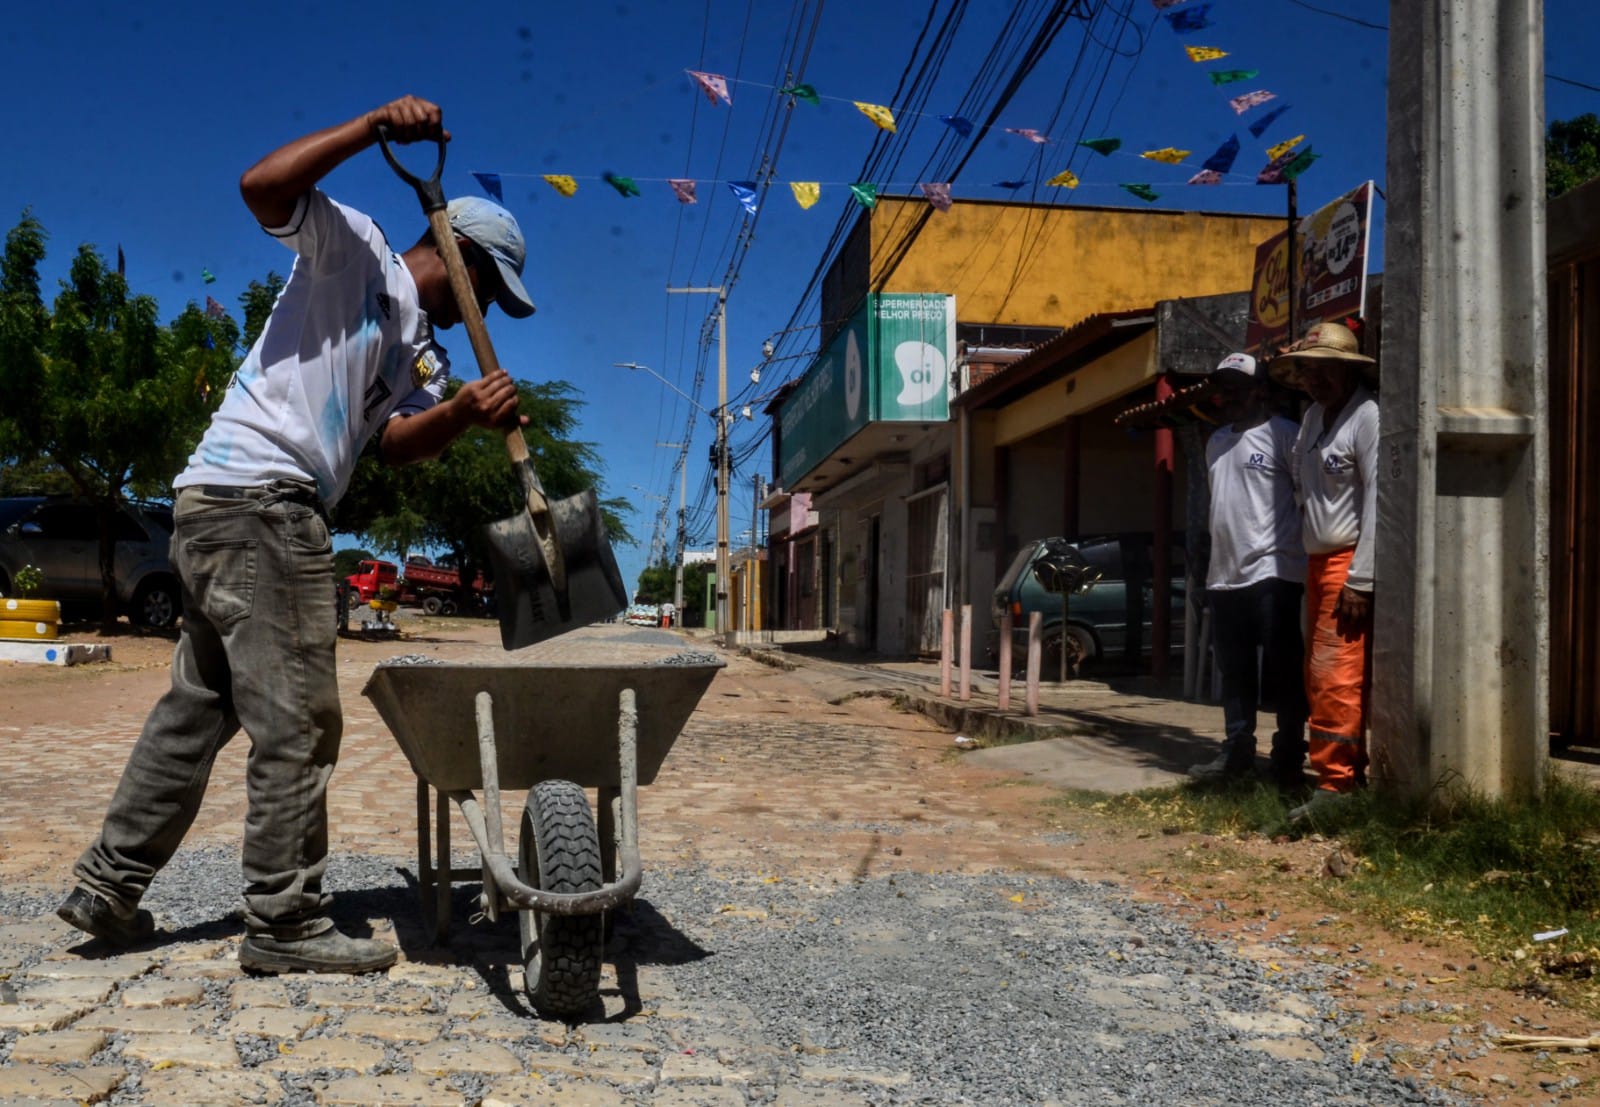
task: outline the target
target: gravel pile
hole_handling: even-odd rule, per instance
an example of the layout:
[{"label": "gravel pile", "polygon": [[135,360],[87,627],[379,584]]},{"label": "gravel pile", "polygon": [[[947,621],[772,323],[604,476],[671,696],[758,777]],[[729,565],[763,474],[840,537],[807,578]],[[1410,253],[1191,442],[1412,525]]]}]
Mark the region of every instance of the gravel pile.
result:
[{"label": "gravel pile", "polygon": [[[1468,1102],[1394,1078],[1376,1052],[1358,1061],[1323,986],[1336,967],[1288,974],[1228,953],[1152,906],[1132,903],[1113,887],[1014,875],[911,874],[821,885],[759,876],[731,878],[702,871],[647,871],[640,903],[615,921],[608,957],[623,978],[643,967],[670,983],[674,1006],[703,1012],[707,1031],[778,1060],[769,1085],[758,1080],[746,1089],[749,1104],[768,1104],[781,1086],[805,1081],[808,1066],[862,1075],[851,1091],[877,1104],[1153,1104],[1264,1107]],[[164,929],[184,938],[238,933],[239,861],[234,849],[183,850],[155,882],[145,902]],[[326,883],[340,921],[388,915],[406,927],[417,921],[415,893],[396,858],[339,854],[330,859]],[[0,892],[0,915],[14,917],[53,911],[56,899]],[[673,1050],[663,1018],[633,1020]],[[492,931],[514,949],[516,922],[503,919]],[[310,1084],[296,1084],[287,1102],[311,1104]],[[243,1043],[266,1057],[269,1042]]]}]

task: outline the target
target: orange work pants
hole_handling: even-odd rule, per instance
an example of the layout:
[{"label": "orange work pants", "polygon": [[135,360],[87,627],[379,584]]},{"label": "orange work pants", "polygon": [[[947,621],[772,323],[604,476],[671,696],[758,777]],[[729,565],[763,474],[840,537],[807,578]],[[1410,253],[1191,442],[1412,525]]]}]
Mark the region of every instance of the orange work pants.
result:
[{"label": "orange work pants", "polygon": [[1333,615],[1354,553],[1354,547],[1328,554],[1308,556],[1306,590],[1308,629],[1305,677],[1309,708],[1308,731],[1309,754],[1321,789],[1336,792],[1350,792],[1364,782],[1366,763],[1365,735],[1370,674],[1370,632],[1348,637],[1340,634]]}]

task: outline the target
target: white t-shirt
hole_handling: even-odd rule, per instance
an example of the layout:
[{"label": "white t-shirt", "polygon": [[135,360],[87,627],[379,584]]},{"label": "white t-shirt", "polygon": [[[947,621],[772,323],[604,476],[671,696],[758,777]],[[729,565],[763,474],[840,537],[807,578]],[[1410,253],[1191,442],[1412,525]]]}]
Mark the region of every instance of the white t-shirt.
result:
[{"label": "white t-shirt", "polygon": [[288,225],[265,229],[298,255],[262,333],[243,361],[188,466],[173,482],[176,488],[199,484],[259,486],[282,478],[314,482],[325,505],[332,506],[344,492],[363,447],[390,416],[426,411],[443,396],[450,366],[419,303],[414,279],[371,218],[313,190],[301,198]]},{"label": "white t-shirt", "polygon": [[1302,506],[1304,546],[1308,554],[1325,554],[1355,546],[1346,582],[1347,587],[1364,592],[1373,591],[1376,526],[1379,404],[1371,392],[1359,385],[1329,428],[1324,428],[1324,409],[1319,403],[1309,406],[1294,447],[1296,491]]},{"label": "white t-shirt", "polygon": [[1211,553],[1206,589],[1223,591],[1243,588],[1274,577],[1301,584],[1305,579],[1305,558],[1301,537],[1301,524],[1291,474],[1297,425],[1282,416],[1272,416],[1266,422],[1239,432],[1227,424],[1215,431],[1207,442],[1206,453],[1211,495],[1210,518]]}]

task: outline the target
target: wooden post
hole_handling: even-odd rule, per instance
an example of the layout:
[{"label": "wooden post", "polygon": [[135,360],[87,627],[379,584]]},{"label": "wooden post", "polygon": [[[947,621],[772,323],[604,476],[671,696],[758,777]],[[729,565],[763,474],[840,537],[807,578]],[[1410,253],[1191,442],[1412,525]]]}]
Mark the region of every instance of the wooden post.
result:
[{"label": "wooden post", "polygon": [[1030,716],[1037,716],[1039,707],[1039,690],[1042,655],[1041,630],[1042,624],[1042,613],[1036,610],[1029,614],[1025,694],[1026,714]]},{"label": "wooden post", "polygon": [[952,685],[952,656],[954,648],[953,612],[946,608],[942,613],[940,660],[940,696],[946,698],[951,695]]},{"label": "wooden post", "polygon": [[972,609],[970,603],[961,606],[961,620],[959,652],[960,671],[959,676],[959,700],[968,702],[971,698],[971,675]]},{"label": "wooden post", "polygon": [[998,710],[1004,712],[1010,709],[1013,619],[1009,610],[1001,618],[999,636],[999,663],[997,701]]}]

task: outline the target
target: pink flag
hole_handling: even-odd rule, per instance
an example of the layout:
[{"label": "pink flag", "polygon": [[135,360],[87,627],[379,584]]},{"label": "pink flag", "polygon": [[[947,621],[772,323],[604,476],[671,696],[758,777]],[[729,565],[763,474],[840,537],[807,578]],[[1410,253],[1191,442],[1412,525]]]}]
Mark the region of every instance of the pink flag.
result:
[{"label": "pink flag", "polygon": [[686,204],[697,204],[696,189],[696,181],[688,179],[669,179],[668,183],[680,202]]},{"label": "pink flag", "polygon": [[1229,100],[1230,105],[1237,115],[1241,115],[1254,107],[1266,102],[1277,98],[1275,93],[1265,90],[1257,90]]},{"label": "pink flag", "polygon": [[940,211],[947,211],[952,207],[951,187],[950,183],[922,183],[920,189],[933,207]]},{"label": "pink flag", "polygon": [[1222,175],[1218,171],[1203,168],[1186,182],[1191,185],[1217,185],[1222,183]]},{"label": "pink flag", "polygon": [[714,105],[720,100],[725,103],[731,105],[731,97],[728,91],[726,79],[721,75],[690,70],[686,70],[706,94],[709,101]]},{"label": "pink flag", "polygon": [[1042,135],[1035,129],[1004,128],[1005,132],[1019,136],[1037,144],[1045,144],[1049,142],[1048,138]]}]

